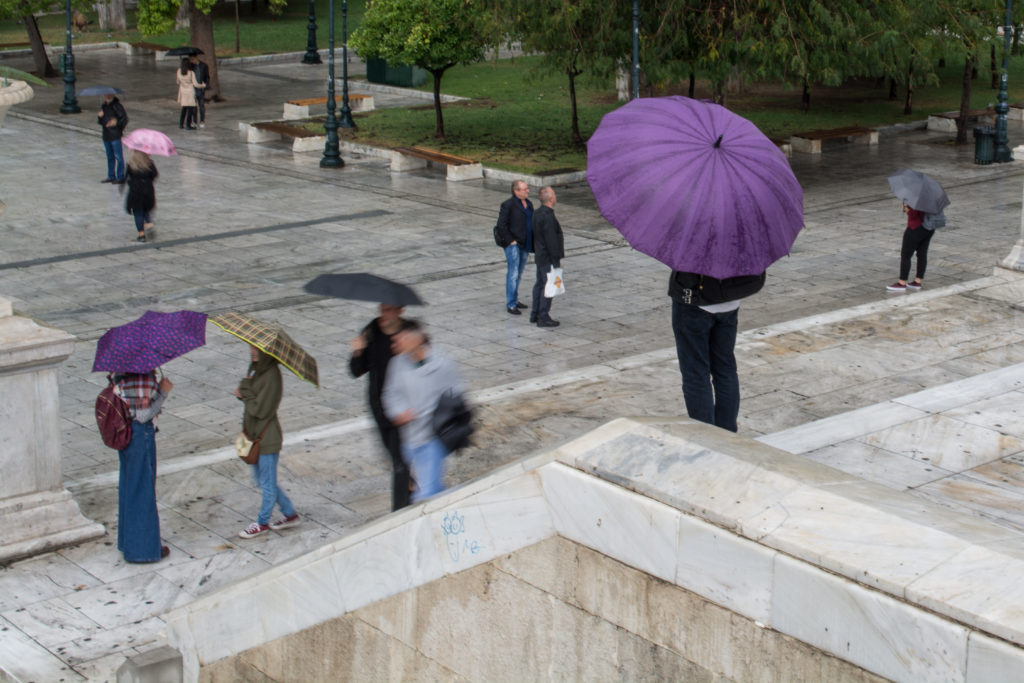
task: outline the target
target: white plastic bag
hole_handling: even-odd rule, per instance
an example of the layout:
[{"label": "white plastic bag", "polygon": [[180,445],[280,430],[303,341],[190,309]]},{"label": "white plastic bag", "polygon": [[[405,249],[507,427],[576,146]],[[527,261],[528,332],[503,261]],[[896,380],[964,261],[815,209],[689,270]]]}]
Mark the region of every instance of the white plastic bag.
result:
[{"label": "white plastic bag", "polygon": [[548,273],[544,290],[544,296],[550,298],[565,293],[565,289],[562,274],[562,268],[557,268],[552,266]]}]

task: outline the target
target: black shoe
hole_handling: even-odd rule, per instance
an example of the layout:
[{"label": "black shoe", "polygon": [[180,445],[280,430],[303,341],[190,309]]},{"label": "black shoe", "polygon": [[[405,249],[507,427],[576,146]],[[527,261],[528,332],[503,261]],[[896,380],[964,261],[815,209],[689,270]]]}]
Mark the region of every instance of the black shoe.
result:
[{"label": "black shoe", "polygon": [[516,307],[512,307],[507,309],[507,313],[514,315],[521,315],[521,314],[520,310]]},{"label": "black shoe", "polygon": [[147,241],[146,238],[147,237],[143,234],[138,236],[137,239],[138,242],[142,242],[143,243]]},{"label": "black shoe", "polygon": [[114,183],[115,181],[115,179],[111,178],[107,178],[99,182],[104,183]]},{"label": "black shoe", "polygon": [[559,321],[549,318],[545,318],[543,319],[539,319],[536,323],[538,327],[556,327],[560,325]]},{"label": "black shoe", "polygon": [[529,306],[521,302],[517,302],[516,307],[519,309],[527,309],[530,307]]},{"label": "black shoe", "polygon": [[123,179],[119,180],[117,180],[109,181],[113,184],[118,185],[123,185],[127,182]]},{"label": "black shoe", "polygon": [[186,126],[187,130],[195,130],[198,128],[195,126]]},{"label": "black shoe", "polygon": [[529,321],[530,323],[534,323],[534,324],[538,322],[538,318],[535,316],[530,316]]}]

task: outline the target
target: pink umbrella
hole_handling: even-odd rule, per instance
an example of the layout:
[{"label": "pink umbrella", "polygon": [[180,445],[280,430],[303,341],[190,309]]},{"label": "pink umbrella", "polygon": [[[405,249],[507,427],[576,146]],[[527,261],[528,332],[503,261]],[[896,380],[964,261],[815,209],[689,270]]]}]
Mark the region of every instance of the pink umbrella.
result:
[{"label": "pink umbrella", "polygon": [[122,144],[127,147],[138,150],[151,155],[170,156],[177,154],[174,144],[169,137],[158,131],[150,129],[136,129],[122,138]]}]

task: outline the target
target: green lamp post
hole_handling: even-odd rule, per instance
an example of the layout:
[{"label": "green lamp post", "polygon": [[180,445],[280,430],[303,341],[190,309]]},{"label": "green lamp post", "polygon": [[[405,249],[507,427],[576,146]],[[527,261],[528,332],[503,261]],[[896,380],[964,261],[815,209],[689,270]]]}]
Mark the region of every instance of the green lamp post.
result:
[{"label": "green lamp post", "polygon": [[339,168],[345,165],[340,155],[339,150],[338,130],[339,126],[335,113],[336,106],[335,93],[334,46],[334,0],[330,0],[329,58],[328,62],[329,72],[327,102],[327,118],[325,122],[326,140],[323,156],[320,162],[320,167],[329,168]]},{"label": "green lamp post", "polygon": [[342,106],[340,112],[340,117],[339,126],[343,128],[355,129],[356,125],[352,117],[348,93],[348,73],[347,66],[348,62],[347,49],[347,0],[342,0],[342,7],[343,37],[343,73],[342,96]]},{"label": "green lamp post", "polygon": [[316,31],[317,29],[315,11],[315,0],[309,0],[309,17],[307,41],[307,47],[301,62],[307,64],[318,64],[322,63],[317,48]]},{"label": "green lamp post", "polygon": [[66,0],[66,46],[63,58],[64,74],[63,78],[64,84],[64,98],[59,111],[63,114],[75,114],[81,112],[75,93],[75,87],[74,58],[72,52],[71,29],[71,0]]},{"label": "green lamp post", "polygon": [[1008,143],[1007,124],[1007,115],[1009,110],[1008,99],[1008,58],[1011,47],[1012,18],[1011,20],[1012,0],[1006,0],[1006,14],[1004,30],[1004,50],[999,92],[997,98],[998,102],[996,106],[996,135],[994,153],[994,161],[1000,163],[1012,161],[1013,157]]}]

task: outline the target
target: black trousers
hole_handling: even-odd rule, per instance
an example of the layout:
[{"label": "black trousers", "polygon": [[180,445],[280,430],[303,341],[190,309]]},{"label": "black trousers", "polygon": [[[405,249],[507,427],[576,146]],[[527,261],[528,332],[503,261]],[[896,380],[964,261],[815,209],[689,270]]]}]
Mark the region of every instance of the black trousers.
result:
[{"label": "black trousers", "polygon": [[205,89],[201,88],[195,88],[194,90],[197,102],[198,112],[198,122],[205,123]]},{"label": "black trousers", "polygon": [[532,305],[530,319],[532,320],[536,319],[543,320],[549,318],[552,299],[544,296],[544,290],[546,283],[547,275],[551,268],[551,263],[536,262],[537,273],[536,280],[532,292]]},{"label": "black trousers", "polygon": [[196,107],[192,107],[181,107],[181,112],[179,122],[179,127],[194,127],[196,116]]},{"label": "black trousers", "polygon": [[409,505],[411,496],[410,485],[411,479],[409,470],[402,455],[400,437],[398,428],[389,423],[377,422],[382,442],[392,460],[393,472],[392,510],[394,511],[405,507]]},{"label": "black trousers", "polygon": [[931,238],[935,231],[919,227],[914,229],[907,228],[904,232],[901,251],[899,280],[907,282],[909,274],[911,257],[916,253],[916,279],[924,279],[927,262],[927,253]]}]

